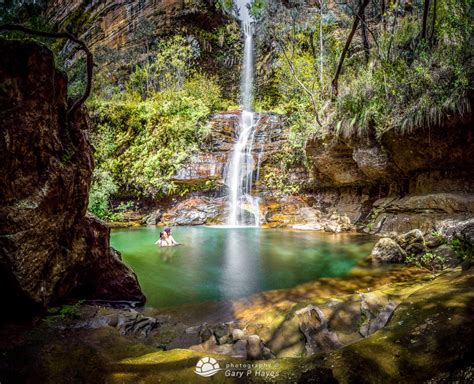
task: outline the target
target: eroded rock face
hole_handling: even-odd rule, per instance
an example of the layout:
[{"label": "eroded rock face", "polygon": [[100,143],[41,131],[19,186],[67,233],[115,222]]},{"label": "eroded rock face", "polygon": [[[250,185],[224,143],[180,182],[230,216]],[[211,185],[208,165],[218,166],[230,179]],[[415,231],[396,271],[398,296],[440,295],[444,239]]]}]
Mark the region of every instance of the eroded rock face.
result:
[{"label": "eroded rock face", "polygon": [[351,190],[379,186],[381,199],[375,201],[371,215],[362,216],[358,219],[369,222],[368,231],[374,233],[405,232],[415,228],[420,228],[427,231],[445,219],[465,220],[472,217],[474,211],[472,203],[473,198],[474,179],[472,175],[474,152],[474,137],[470,128],[472,124],[472,113],[464,116],[447,118],[440,126],[422,128],[404,133],[394,129],[387,130],[377,140],[374,133],[370,132],[364,137],[339,137],[333,131],[325,135],[316,135],[307,142],[306,151],[315,190]]},{"label": "eroded rock face", "polygon": [[115,299],[145,301],[133,272],[122,264],[108,243],[108,231],[103,224],[93,218],[85,217],[93,163],[91,149],[87,136],[88,123],[86,114],[78,112],[66,122],[66,112],[67,82],[64,76],[55,69],[53,55],[47,48],[35,43],[0,40],[0,100],[2,121],[0,143],[0,293],[3,302],[26,309],[40,308],[68,297],[72,291],[88,293],[83,298]]},{"label": "eroded rock face", "polygon": [[63,29],[72,25],[78,15],[86,15],[82,20],[83,25],[74,25],[75,28],[82,27],[85,41],[94,48],[98,46],[104,46],[112,48],[119,48],[133,43],[133,35],[139,26],[141,18],[145,18],[155,26],[157,34],[164,34],[172,32],[179,26],[196,24],[209,27],[219,25],[224,17],[221,13],[216,13],[212,3],[198,1],[188,4],[178,0],[154,1],[126,2],[109,0],[105,1],[63,0],[54,0],[47,3],[47,13],[49,20],[58,25],[58,29]]},{"label": "eroded rock face", "polygon": [[440,192],[434,193],[415,194],[402,197],[394,196],[386,198],[380,199],[374,202],[374,210],[377,214],[373,222],[373,230],[376,232],[406,232],[417,228],[427,232],[440,225],[447,220],[450,219],[456,222],[461,222],[468,219],[474,215],[474,195],[464,192],[453,193]]},{"label": "eroded rock face", "polygon": [[[462,118],[454,118],[444,121],[442,126],[416,130],[405,133],[400,132],[395,129],[386,130],[377,141],[373,132],[364,137],[343,138],[332,133],[325,136],[316,135],[307,142],[306,153],[308,158],[314,166],[312,175],[318,185],[332,187],[366,185],[377,183],[393,183],[401,186],[405,183],[416,182],[416,178],[422,174],[429,178],[429,172],[451,172],[453,179],[459,178],[460,174],[473,169],[474,138],[469,127],[472,122],[472,116],[468,114]],[[457,185],[463,189],[472,187],[472,176],[463,181],[464,186]],[[453,191],[453,185],[446,185],[448,191]],[[412,191],[420,186],[411,185]],[[450,176],[445,174],[442,178],[446,179]]]}]

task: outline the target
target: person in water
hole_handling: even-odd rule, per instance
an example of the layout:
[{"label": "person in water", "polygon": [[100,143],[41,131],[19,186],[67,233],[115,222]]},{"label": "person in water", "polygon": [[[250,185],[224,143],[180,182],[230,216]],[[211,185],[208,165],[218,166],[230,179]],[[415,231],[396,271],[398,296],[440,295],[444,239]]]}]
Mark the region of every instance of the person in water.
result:
[{"label": "person in water", "polygon": [[166,232],[167,236],[167,241],[169,246],[171,246],[178,245],[178,244],[173,237],[171,233],[171,228],[167,227],[169,228],[165,228],[164,232]]},{"label": "person in water", "polygon": [[168,235],[166,231],[162,231],[161,233],[160,231],[160,238],[159,240],[155,242],[155,244],[161,247],[170,246],[169,242],[168,241]]}]

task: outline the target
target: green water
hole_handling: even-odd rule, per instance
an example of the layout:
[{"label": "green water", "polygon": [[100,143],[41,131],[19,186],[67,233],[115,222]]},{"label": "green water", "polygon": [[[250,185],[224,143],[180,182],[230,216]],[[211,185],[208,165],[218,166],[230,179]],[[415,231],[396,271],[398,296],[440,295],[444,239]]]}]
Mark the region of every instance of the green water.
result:
[{"label": "green water", "polygon": [[277,229],[243,228],[226,229],[200,226],[202,227],[179,227],[173,230],[174,238],[183,246],[160,248],[154,245],[159,236],[160,228],[121,229],[112,231],[111,245],[122,253],[123,261],[133,268],[147,297],[147,305],[154,307],[163,307],[189,303],[236,298],[267,290],[292,287],[322,277],[336,277],[345,275],[354,267],[357,261],[369,254],[373,242],[370,238],[360,235],[340,235]]}]

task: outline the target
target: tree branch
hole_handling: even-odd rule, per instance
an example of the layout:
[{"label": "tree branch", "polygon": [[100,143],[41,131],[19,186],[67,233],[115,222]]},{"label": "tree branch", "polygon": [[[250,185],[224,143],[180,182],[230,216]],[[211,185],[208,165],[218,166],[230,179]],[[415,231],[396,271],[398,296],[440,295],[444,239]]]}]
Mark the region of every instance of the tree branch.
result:
[{"label": "tree branch", "polygon": [[293,63],[286,53],[286,52],[282,43],[277,39],[276,40],[279,45],[288,64],[293,77],[300,86],[310,97],[311,101],[313,105],[316,121],[320,127],[322,125],[319,118],[319,117],[316,100],[315,100],[313,92],[299,79],[296,73],[296,71]]},{"label": "tree branch", "polygon": [[87,64],[87,79],[86,88],[83,95],[70,105],[66,113],[67,119],[77,110],[79,109],[90,95],[92,86],[93,68],[94,65],[93,56],[86,44],[81,40],[77,38],[73,35],[67,32],[47,32],[35,30],[20,25],[10,24],[0,25],[0,32],[11,31],[17,31],[37,36],[52,38],[61,38],[68,39],[79,45],[79,50],[85,51]]},{"label": "tree branch", "polygon": [[342,68],[345,57],[346,56],[354,35],[357,29],[360,19],[362,19],[362,15],[365,10],[366,6],[369,4],[370,0],[363,0],[363,1],[355,18],[354,19],[351,31],[348,37],[345,45],[341,54],[340,58],[336,72],[332,81],[333,95],[337,97],[338,91],[338,81]]}]

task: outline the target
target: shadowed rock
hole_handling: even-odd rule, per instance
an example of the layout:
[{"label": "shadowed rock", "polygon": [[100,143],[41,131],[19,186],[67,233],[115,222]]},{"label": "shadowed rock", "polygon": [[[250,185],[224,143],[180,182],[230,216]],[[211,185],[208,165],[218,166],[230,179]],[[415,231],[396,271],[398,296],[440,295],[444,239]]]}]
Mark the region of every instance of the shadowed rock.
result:
[{"label": "shadowed rock", "polygon": [[329,330],[327,321],[322,311],[316,306],[310,305],[296,312],[300,321],[300,329],[306,339],[306,346],[307,354],[310,355],[321,352],[328,352],[339,348],[343,345],[338,340],[337,335]]},{"label": "shadowed rock", "polygon": [[0,295],[3,303],[11,306],[11,313],[16,309],[28,312],[43,308],[71,296],[92,299],[145,301],[137,280],[132,271],[121,262],[119,256],[109,245],[109,230],[99,221],[86,215],[93,163],[92,150],[88,138],[88,117],[79,110],[66,122],[67,94],[67,80],[55,67],[52,52],[38,43],[0,40],[0,98],[2,123],[0,141]]}]

